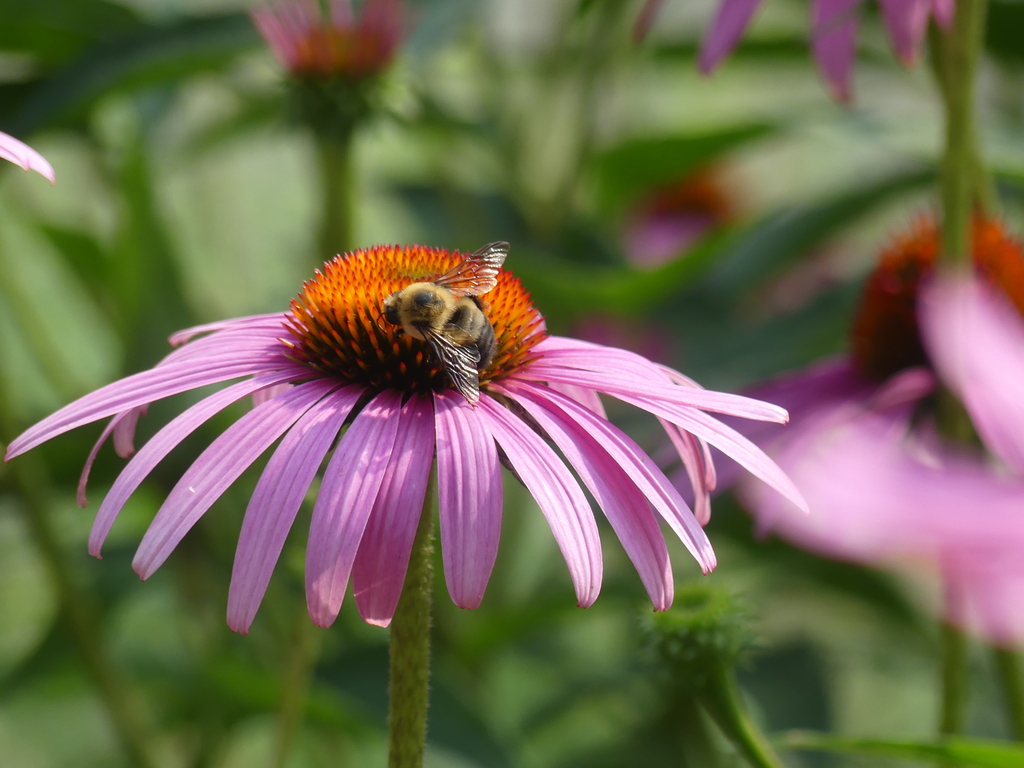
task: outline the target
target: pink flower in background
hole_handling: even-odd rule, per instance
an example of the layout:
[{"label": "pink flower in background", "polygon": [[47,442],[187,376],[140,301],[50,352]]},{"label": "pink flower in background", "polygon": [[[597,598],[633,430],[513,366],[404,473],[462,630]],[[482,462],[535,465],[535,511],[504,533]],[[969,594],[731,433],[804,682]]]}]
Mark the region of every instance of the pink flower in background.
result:
[{"label": "pink flower in background", "polygon": [[604,393],[658,416],[694,474],[700,500],[715,482],[707,444],[714,445],[800,506],[803,501],[791,482],[760,449],[704,411],[785,422],[783,409],[744,397],[706,391],[678,373],[623,350],[546,335],[543,321],[516,277],[499,271],[496,286],[481,298],[498,343],[494,359],[480,371],[480,400],[474,405],[456,390],[426,343],[378,321],[386,297],[425,276],[440,275],[462,261],[460,253],[417,246],[380,246],[336,258],[306,284],[289,312],[236,319],[190,329],[171,338],[178,348],[151,370],[135,374],[85,396],[27,430],[7,447],[8,460],[70,429],[112,416],[83,470],[82,489],[97,451],[110,434],[120,455],[130,456],[137,418],[150,402],[212,384],[238,380],[189,408],[158,431],[131,459],[101,504],[88,545],[96,556],[124,503],[162,459],[199,426],[236,401],[263,392],[256,406],[211,443],[174,486],[143,538],[132,565],[144,580],[153,574],[218,497],[263,453],[278,443],[255,488],[242,525],[228,598],[228,623],[235,631],[248,632],[299,507],[322,463],[327,464],[313,509],[306,556],[306,593],[311,619],[323,627],[335,621],[350,579],[358,611],[367,622],[388,625],[399,598],[432,464],[436,464],[441,541],[446,581],[453,601],[465,609],[479,606],[495,562],[502,516],[502,463],[509,465],[538,503],[563,554],[581,607],[591,605],[600,591],[603,564],[596,520],[576,476],[595,498],[638,571],[657,611],[669,607],[673,597],[672,572],[659,518],[680,538],[706,573],[716,565],[710,542],[678,492],[636,443],[605,419],[598,393]]},{"label": "pink flower in background", "polygon": [[0,132],[0,159],[4,159],[21,167],[25,170],[34,170],[49,180],[51,184],[55,184],[55,175],[52,167],[41,154],[17,139],[4,133]]},{"label": "pink flower in background", "polygon": [[[1024,559],[1024,405],[1024,317],[1007,298],[1024,299],[1024,250],[996,221],[974,223],[975,274],[934,275],[939,232],[927,218],[885,252],[879,268],[870,276],[856,321],[853,353],[777,379],[750,392],[789,408],[794,422],[784,435],[770,428],[743,429],[751,438],[767,443],[769,452],[803,492],[814,514],[806,515],[776,495],[744,484],[740,492],[762,532],[774,532],[801,546],[825,555],[879,565],[913,561],[927,563],[942,577],[947,618],[1002,645],[1024,642]],[[939,434],[933,413],[938,380],[959,397],[984,444],[985,452],[950,442]],[[722,466],[720,484],[733,482],[734,472]]]},{"label": "pink flower in background", "polygon": [[[811,48],[817,67],[836,99],[847,102],[851,97],[851,79],[856,50],[860,0],[810,0],[811,18]],[[914,65],[920,54],[928,22],[933,17],[945,29],[953,22],[954,0],[879,0],[883,20],[892,46],[901,62],[906,66]],[[763,0],[720,0],[715,16],[704,38],[699,55],[699,66],[704,73],[710,73],[735,49]]]},{"label": "pink flower in background", "polygon": [[643,269],[656,268],[681,256],[707,234],[725,225],[735,216],[737,205],[714,169],[705,168],[675,183],[653,191],[629,214],[624,229],[624,249],[627,257],[634,266]]},{"label": "pink flower in background", "polygon": [[254,23],[281,64],[293,75],[300,77],[361,79],[379,74],[393,61],[402,38],[404,19],[404,6],[401,0],[366,0],[357,18],[349,0],[330,0],[329,12],[325,14],[317,0],[279,0],[275,5],[254,10],[251,14]]}]

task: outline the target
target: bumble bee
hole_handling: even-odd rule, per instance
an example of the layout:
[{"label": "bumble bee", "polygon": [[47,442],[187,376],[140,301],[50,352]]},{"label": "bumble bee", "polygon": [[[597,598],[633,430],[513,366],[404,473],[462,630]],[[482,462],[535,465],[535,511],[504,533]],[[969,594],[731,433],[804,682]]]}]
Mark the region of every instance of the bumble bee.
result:
[{"label": "bumble bee", "polygon": [[491,291],[497,285],[497,275],[511,247],[505,242],[493,242],[468,256],[451,270],[428,282],[416,282],[384,299],[384,317],[390,324],[399,326],[412,337],[428,342],[435,358],[458,391],[472,403],[479,401],[479,374],[493,359],[497,346],[493,328],[482,310],[482,302],[478,297]]}]

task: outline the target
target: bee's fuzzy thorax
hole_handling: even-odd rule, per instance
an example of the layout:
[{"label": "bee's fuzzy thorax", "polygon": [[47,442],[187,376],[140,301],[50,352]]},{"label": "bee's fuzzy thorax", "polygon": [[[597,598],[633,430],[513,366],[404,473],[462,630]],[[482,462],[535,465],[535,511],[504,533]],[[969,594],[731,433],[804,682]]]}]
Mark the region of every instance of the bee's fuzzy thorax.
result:
[{"label": "bee's fuzzy thorax", "polygon": [[[295,358],[317,370],[376,390],[397,389],[407,393],[437,391],[450,387],[450,381],[433,358],[426,343],[381,320],[385,299],[398,291],[446,272],[466,257],[461,252],[416,245],[382,245],[346,253],[325,264],[292,301],[288,326]],[[483,297],[483,310],[494,329],[498,348],[493,360],[480,373],[481,386],[515,371],[531,357],[531,349],[546,336],[543,316],[537,311],[519,280],[504,269],[499,275],[497,285]]]}]

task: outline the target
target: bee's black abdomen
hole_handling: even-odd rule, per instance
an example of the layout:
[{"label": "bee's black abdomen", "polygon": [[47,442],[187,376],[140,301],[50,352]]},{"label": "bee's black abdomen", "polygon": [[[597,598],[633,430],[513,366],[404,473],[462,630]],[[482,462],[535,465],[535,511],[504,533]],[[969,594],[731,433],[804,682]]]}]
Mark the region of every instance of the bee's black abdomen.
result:
[{"label": "bee's black abdomen", "polygon": [[490,322],[485,321],[479,338],[476,343],[476,346],[480,356],[478,364],[478,370],[483,370],[488,366],[495,356],[497,349],[497,344],[495,334]]}]

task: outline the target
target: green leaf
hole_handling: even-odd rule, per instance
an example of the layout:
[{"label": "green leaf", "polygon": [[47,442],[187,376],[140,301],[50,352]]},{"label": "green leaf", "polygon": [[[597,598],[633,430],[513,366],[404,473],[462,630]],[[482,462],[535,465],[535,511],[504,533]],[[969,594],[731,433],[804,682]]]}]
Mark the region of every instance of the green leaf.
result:
[{"label": "green leaf", "polygon": [[616,208],[654,186],[676,181],[711,161],[714,157],[748,142],[767,136],[776,130],[774,126],[763,124],[754,124],[710,132],[632,139],[595,156],[593,169],[597,180],[599,200],[609,208]]},{"label": "green leaf", "polygon": [[186,152],[189,159],[195,159],[231,141],[248,134],[273,127],[284,125],[284,117],[287,111],[283,93],[276,93],[269,95],[242,95],[242,102],[238,110],[198,131],[189,142]]},{"label": "green leaf", "polygon": [[962,766],[971,766],[975,768],[1024,768],[1024,745],[992,740],[957,737],[942,738],[933,742],[859,739],[812,732],[792,731],[784,734],[777,740],[778,746],[794,749],[823,751],[925,761],[941,761]]},{"label": "green leaf", "polygon": [[709,236],[681,257],[653,270],[641,271],[627,266],[603,267],[556,260],[536,254],[517,262],[515,271],[540,306],[558,307],[558,311],[573,314],[588,314],[596,309],[623,315],[636,315],[669,298],[694,282],[720,254],[729,235],[723,233]]},{"label": "green leaf", "polygon": [[39,83],[25,99],[20,109],[11,116],[9,130],[16,135],[28,134],[35,130],[79,115],[98,99],[114,91],[166,85],[201,73],[220,69],[241,53],[255,46],[259,39],[248,17],[242,13],[179,21],[161,26],[142,26],[114,40],[95,45],[67,65]]},{"label": "green leaf", "polygon": [[[469,706],[445,681],[438,670],[430,681],[429,727],[427,737],[429,746],[438,747],[465,758],[483,768],[509,768],[511,760],[502,745],[481,716],[478,708]],[[363,707],[367,714],[375,717],[382,726],[386,723],[388,708],[388,683],[389,657],[387,646],[369,646],[341,655],[317,667],[317,681],[332,687]]]},{"label": "green leaf", "polygon": [[90,291],[97,303],[102,305],[106,297],[106,282],[108,278],[108,264],[106,251],[97,238],[90,234],[73,229],[49,225],[41,225],[40,230],[49,241],[58,251],[82,282]]},{"label": "green leaf", "polygon": [[125,6],[104,0],[3,0],[0,7],[3,22],[0,26],[0,49],[33,55],[42,64],[52,66],[63,63],[93,44],[122,34],[142,24],[140,18]]},{"label": "green leaf", "polygon": [[1004,1],[993,1],[988,5],[985,39],[987,49],[1002,58],[1019,61],[1024,59],[1024,45],[1020,44],[1024,36],[1024,3],[1017,1]]},{"label": "green leaf", "polygon": [[710,277],[710,286],[724,292],[743,293],[802,257],[839,230],[895,198],[933,183],[936,174],[931,168],[911,170],[842,194],[822,203],[806,207],[785,209],[769,215],[737,239],[718,261]]}]

